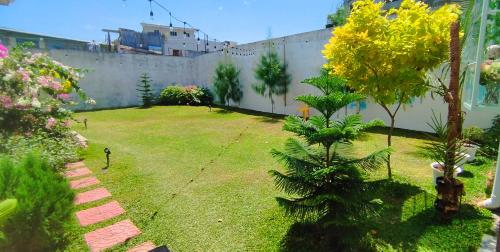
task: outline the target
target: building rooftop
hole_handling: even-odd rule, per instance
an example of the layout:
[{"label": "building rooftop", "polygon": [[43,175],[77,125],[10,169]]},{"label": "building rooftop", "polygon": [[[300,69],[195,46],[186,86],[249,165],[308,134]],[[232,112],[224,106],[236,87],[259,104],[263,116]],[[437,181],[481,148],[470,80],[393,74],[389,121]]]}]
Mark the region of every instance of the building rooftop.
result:
[{"label": "building rooftop", "polygon": [[[60,37],[42,34],[30,32],[23,31],[15,29],[4,27],[0,26],[0,31],[5,31],[9,32],[18,33],[29,35],[39,36],[40,37],[58,39],[63,40],[67,40],[85,43],[88,43],[89,41],[80,40],[67,38]],[[3,0],[0,0],[1,1]]]},{"label": "building rooftop", "polygon": [[[143,27],[147,26],[150,27],[155,27],[167,29],[170,29],[170,26],[166,25],[156,24],[146,23],[142,22],[141,25]],[[190,28],[186,27],[185,30],[196,31],[198,31],[198,29],[192,28]],[[171,28],[176,29],[184,29],[184,27],[178,27],[174,26]]]}]

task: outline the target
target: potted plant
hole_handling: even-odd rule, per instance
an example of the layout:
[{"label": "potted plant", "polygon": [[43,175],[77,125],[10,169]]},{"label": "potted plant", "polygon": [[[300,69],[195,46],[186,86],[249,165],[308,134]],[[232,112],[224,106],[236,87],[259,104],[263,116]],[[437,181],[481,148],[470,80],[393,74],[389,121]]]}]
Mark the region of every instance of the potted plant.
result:
[{"label": "potted plant", "polygon": [[487,60],[481,64],[480,81],[480,85],[485,87],[486,91],[483,103],[486,105],[495,105],[499,104],[500,88],[500,60]]},{"label": "potted plant", "polygon": [[484,133],[484,130],[476,126],[474,126],[464,129],[462,133],[463,143],[461,147],[461,152],[468,154],[469,156],[466,161],[473,161],[477,152],[477,151],[480,147],[480,145],[479,145],[482,141]]},{"label": "potted plant", "polygon": [[[432,182],[436,187],[438,178],[444,177],[445,173],[447,155],[448,145],[447,137],[448,135],[448,128],[442,119],[440,115],[438,118],[434,112],[431,119],[432,123],[428,124],[433,130],[435,134],[429,137],[431,140],[421,147],[422,152],[424,156],[434,161],[430,165],[433,174],[432,178]],[[457,151],[454,157],[454,166],[452,174],[453,178],[456,178],[463,170],[463,165],[469,157],[469,155],[465,153],[459,153]],[[461,142],[457,141],[456,145],[462,146]]]}]

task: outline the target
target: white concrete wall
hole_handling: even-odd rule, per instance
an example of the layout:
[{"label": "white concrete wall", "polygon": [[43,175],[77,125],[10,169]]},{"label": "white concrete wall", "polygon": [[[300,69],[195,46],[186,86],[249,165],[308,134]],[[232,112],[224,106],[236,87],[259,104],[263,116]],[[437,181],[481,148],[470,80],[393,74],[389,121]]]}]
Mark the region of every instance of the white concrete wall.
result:
[{"label": "white concrete wall", "polygon": [[[257,82],[254,76],[254,71],[261,55],[267,51],[270,42],[283,60],[288,64],[288,70],[292,78],[292,83],[287,98],[287,107],[284,106],[284,96],[275,97],[275,113],[284,114],[299,114],[298,109],[301,105],[293,100],[298,95],[315,92],[314,88],[300,83],[304,79],[318,75],[325,61],[321,53],[331,34],[329,28],[275,39],[240,45],[235,49],[230,49],[228,53],[218,52],[206,54],[193,58],[128,54],[103,54],[54,50],[50,51],[50,55],[64,63],[76,67],[85,68],[91,70],[80,84],[97,102],[96,108],[106,108],[138,105],[136,87],[139,76],[145,72],[149,73],[153,80],[154,87],[157,93],[164,87],[172,83],[178,83],[184,85],[195,85],[212,87],[214,71],[218,63],[222,61],[234,63],[241,70],[240,79],[244,94],[241,103],[230,105],[258,111],[271,112],[271,101],[253,92],[252,85]],[[422,99],[418,98],[410,105],[405,105],[397,115],[396,127],[400,128],[423,131],[430,131],[428,124],[433,111],[445,119],[447,114],[447,107],[438,96],[435,100],[428,97]],[[495,110],[474,110],[467,112],[465,126],[476,125],[483,128],[491,126],[491,119],[499,112]],[[389,116],[378,104],[368,101],[361,112],[366,120],[378,118],[389,124]],[[335,117],[339,118],[348,113],[356,113],[356,106],[349,106],[344,110],[340,111]]]},{"label": "white concrete wall", "polygon": [[192,70],[194,62],[192,58],[148,55],[132,54],[104,53],[95,53],[80,51],[52,50],[48,52],[51,57],[63,63],[74,67],[86,69],[89,71],[81,81],[80,86],[84,89],[88,96],[93,98],[97,102],[95,106],[87,106],[80,104],[77,109],[109,108],[139,105],[138,95],[136,90],[140,75],[143,73],[148,73],[152,80],[152,85],[156,94],[159,94],[160,90],[166,86],[173,83],[181,83],[187,85],[195,83],[195,75]]}]

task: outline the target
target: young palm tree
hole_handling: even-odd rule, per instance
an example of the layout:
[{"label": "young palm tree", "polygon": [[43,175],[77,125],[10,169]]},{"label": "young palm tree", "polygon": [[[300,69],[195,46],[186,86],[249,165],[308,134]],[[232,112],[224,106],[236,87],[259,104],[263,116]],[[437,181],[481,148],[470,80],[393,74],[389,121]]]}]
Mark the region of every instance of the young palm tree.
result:
[{"label": "young palm tree", "polygon": [[277,201],[285,210],[287,214],[304,219],[328,217],[328,222],[340,225],[348,223],[357,214],[364,215],[374,202],[363,194],[363,172],[372,170],[384,164],[389,153],[388,148],[371,154],[363,158],[356,158],[342,155],[341,148],[348,145],[362,133],[366,128],[384,124],[378,120],[363,124],[361,116],[357,114],[346,116],[343,120],[335,121],[329,120],[334,113],[351,103],[365,98],[358,94],[346,91],[345,80],[334,76],[323,75],[319,77],[304,80],[303,83],[314,86],[320,91],[321,95],[303,95],[296,98],[298,100],[317,110],[320,115],[313,116],[307,121],[297,116],[287,116],[283,129],[293,133],[301,138],[291,138],[287,140],[283,151],[272,149],[272,155],[284,165],[285,172],[273,170],[269,172],[274,178],[276,186],[281,190],[293,196],[286,198],[278,197]]},{"label": "young palm tree", "polygon": [[243,92],[240,84],[239,77],[240,70],[237,69],[233,64],[229,63],[228,64],[220,63],[217,67],[215,72],[214,79],[214,85],[215,91],[219,99],[220,103],[226,105],[231,100],[239,103],[243,96]]},{"label": "young palm tree", "polygon": [[286,95],[289,90],[289,86],[291,82],[291,76],[287,72],[287,66],[285,63],[281,63],[277,53],[269,48],[269,52],[261,57],[260,61],[255,71],[255,76],[259,83],[252,86],[255,92],[265,97],[268,97],[271,101],[271,112],[274,113],[274,105],[275,103],[274,96],[281,95],[285,95],[285,107],[286,105]]}]

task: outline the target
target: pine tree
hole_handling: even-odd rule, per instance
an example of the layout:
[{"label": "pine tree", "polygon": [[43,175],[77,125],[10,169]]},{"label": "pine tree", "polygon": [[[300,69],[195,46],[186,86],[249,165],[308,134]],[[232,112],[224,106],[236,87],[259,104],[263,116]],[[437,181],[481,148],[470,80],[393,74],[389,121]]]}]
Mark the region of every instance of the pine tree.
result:
[{"label": "pine tree", "polygon": [[140,77],[140,78],[137,90],[139,93],[139,95],[142,100],[142,107],[146,107],[144,108],[150,107],[153,105],[153,101],[154,97],[152,92],[151,83],[151,79],[147,73],[143,73]]},{"label": "pine tree", "polygon": [[313,116],[307,121],[297,116],[287,116],[283,129],[293,133],[301,138],[288,138],[283,151],[273,149],[272,154],[278,161],[284,165],[285,172],[273,170],[269,172],[274,178],[277,188],[290,195],[289,198],[278,197],[277,201],[285,210],[287,214],[303,219],[320,218],[337,225],[348,224],[357,215],[365,215],[375,202],[363,194],[363,172],[373,170],[384,164],[389,153],[389,148],[371,154],[363,158],[356,158],[342,155],[341,150],[359,136],[363,130],[373,126],[383,125],[382,121],[376,120],[363,124],[360,114],[348,115],[343,120],[335,121],[330,120],[333,114],[348,104],[363,99],[362,95],[348,92],[343,79],[322,74],[322,76],[304,80],[303,83],[316,87],[322,95],[302,95],[295,99],[317,110],[320,114]]},{"label": "pine tree", "polygon": [[269,49],[268,53],[262,56],[258,65],[255,71],[255,77],[260,83],[253,85],[253,89],[259,94],[265,97],[268,97],[271,101],[271,112],[274,113],[274,103],[275,105],[274,96],[277,95],[285,95],[288,91],[288,86],[290,85],[291,81],[290,75],[287,72],[287,65],[280,62],[279,58],[277,53],[271,49]]}]

